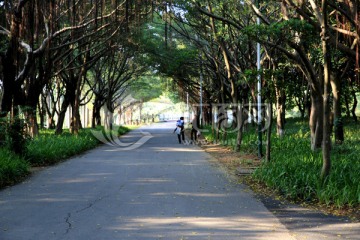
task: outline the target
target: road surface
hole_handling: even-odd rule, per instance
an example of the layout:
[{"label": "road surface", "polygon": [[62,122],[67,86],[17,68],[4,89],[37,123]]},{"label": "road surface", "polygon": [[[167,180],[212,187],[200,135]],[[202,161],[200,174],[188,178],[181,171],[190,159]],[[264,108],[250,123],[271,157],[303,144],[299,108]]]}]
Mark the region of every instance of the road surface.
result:
[{"label": "road surface", "polygon": [[[219,167],[214,159],[197,146],[179,144],[176,136],[172,133],[175,123],[170,122],[145,126],[122,137],[120,141],[101,146],[84,154],[38,172],[21,184],[0,191],[0,240],[95,240],[136,239],[140,240],[155,239],[208,239],[230,240],[247,239],[251,240],[312,239],[355,239],[359,236],[351,230],[360,228],[350,223],[343,225],[321,226],[320,230],[307,225],[288,228],[256,198],[252,192],[244,186],[236,183]],[[333,227],[332,231],[328,232],[329,227]]]}]

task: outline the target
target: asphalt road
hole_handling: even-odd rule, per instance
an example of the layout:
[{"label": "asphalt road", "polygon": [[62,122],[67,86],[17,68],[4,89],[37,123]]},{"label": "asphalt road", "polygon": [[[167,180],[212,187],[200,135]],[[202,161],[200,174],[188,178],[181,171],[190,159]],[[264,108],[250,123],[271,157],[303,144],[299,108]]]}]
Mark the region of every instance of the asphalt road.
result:
[{"label": "asphalt road", "polygon": [[329,228],[320,229],[297,226],[296,228],[287,228],[286,224],[272,213],[244,186],[233,182],[208,154],[196,146],[179,144],[176,137],[172,132],[175,122],[146,126],[130,133],[111,145],[103,145],[82,155],[38,172],[21,184],[0,191],[0,240],[94,240],[137,239],[141,240],[152,239],[217,239],[221,240],[232,239],[266,240],[277,239],[311,239],[313,232],[317,238],[325,235],[326,239],[357,239],[358,235],[352,230],[359,229],[359,225],[332,225],[326,227],[333,227],[330,238],[327,232]]}]

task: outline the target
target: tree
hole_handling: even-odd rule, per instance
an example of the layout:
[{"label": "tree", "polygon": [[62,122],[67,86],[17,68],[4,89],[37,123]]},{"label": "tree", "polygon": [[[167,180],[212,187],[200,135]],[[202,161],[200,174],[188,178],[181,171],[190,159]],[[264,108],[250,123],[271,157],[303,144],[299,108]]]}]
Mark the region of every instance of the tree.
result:
[{"label": "tree", "polygon": [[56,132],[62,132],[62,117],[68,101],[72,101],[72,131],[77,134],[80,124],[78,110],[81,103],[81,89],[89,69],[112,44],[111,40],[126,33],[126,37],[122,41],[129,41],[130,29],[137,29],[138,24],[146,20],[143,16],[150,15],[153,6],[147,1],[142,1],[128,0],[124,2],[116,1],[107,2],[103,1],[67,1],[61,0],[41,1],[29,0],[9,1],[5,0],[0,6],[1,12],[1,28],[0,33],[2,45],[1,53],[3,96],[1,104],[3,115],[7,115],[14,106],[20,106],[25,109],[28,120],[33,129],[32,133],[36,136],[36,109],[40,94],[45,86],[49,83],[51,78],[57,75],[72,82],[65,84],[75,88],[67,88],[71,91],[75,90],[75,96],[69,92],[59,118],[59,125]]},{"label": "tree", "polygon": [[105,129],[112,129],[112,122],[114,110],[120,106],[122,99],[129,94],[129,87],[133,85],[135,80],[142,72],[142,68],[137,65],[134,55],[127,49],[123,49],[120,51],[115,51],[104,58],[94,67],[94,84],[92,85],[92,89],[95,93],[93,123],[93,128],[95,124],[95,120],[99,125],[100,119],[100,110],[105,105],[106,113]]},{"label": "tree", "polygon": [[[263,64],[267,62],[277,70],[280,66],[286,66],[286,58],[291,60],[290,66],[283,68],[283,75],[273,73],[272,77],[267,79],[262,85],[274,87],[277,105],[279,134],[283,132],[286,96],[290,90],[296,93],[294,98],[303,116],[305,111],[304,105],[308,101],[307,92],[310,96],[311,104],[309,118],[309,124],[311,132],[311,146],[313,150],[323,147],[323,165],[322,175],[323,179],[329,172],[330,166],[330,99],[333,103],[333,109],[335,117],[337,123],[341,122],[341,109],[340,105],[341,93],[339,80],[346,74],[339,74],[339,70],[345,66],[346,71],[358,73],[359,37],[358,3],[354,1],[339,2],[321,1],[296,1],[286,0],[281,2],[263,1],[260,6],[256,6],[252,1],[244,1],[262,21],[261,26],[255,26],[254,19],[243,3],[229,1],[194,1],[190,2],[176,1],[172,3],[185,9],[185,14],[174,14],[176,26],[174,29],[190,40],[196,43],[203,54],[200,60],[205,68],[204,73],[215,79],[214,84],[221,91],[212,92],[212,99],[218,99],[221,103],[230,102],[237,105],[242,86],[239,81],[239,76],[246,76],[246,71],[252,71],[254,65],[244,64],[238,59],[246,59],[248,63],[255,63],[250,60],[254,48],[248,43],[246,48],[247,38],[261,43],[264,49]],[[289,85],[289,72],[294,86],[299,86],[303,75],[308,84],[303,84],[296,91],[293,87],[281,88],[283,84]],[[342,129],[335,126],[335,137],[337,142],[341,141]],[[333,62],[344,62],[344,64],[335,68]],[[253,96],[255,95],[255,88],[248,82]],[[190,35],[200,36],[201,41]]]}]

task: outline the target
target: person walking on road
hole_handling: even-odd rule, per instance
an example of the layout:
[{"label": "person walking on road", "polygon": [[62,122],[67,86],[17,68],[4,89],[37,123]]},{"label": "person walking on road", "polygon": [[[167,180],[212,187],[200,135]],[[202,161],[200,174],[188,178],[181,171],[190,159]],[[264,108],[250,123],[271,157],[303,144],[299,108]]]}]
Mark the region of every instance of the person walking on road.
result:
[{"label": "person walking on road", "polygon": [[177,133],[177,135],[179,143],[180,144],[185,141],[184,126],[184,117],[179,117],[181,118],[177,121],[175,130],[173,131]]},{"label": "person walking on road", "polygon": [[197,141],[197,138],[199,134],[198,128],[198,124],[197,120],[198,120],[197,116],[195,115],[193,120],[192,121],[191,126],[192,124],[191,133],[191,142],[193,143]]}]

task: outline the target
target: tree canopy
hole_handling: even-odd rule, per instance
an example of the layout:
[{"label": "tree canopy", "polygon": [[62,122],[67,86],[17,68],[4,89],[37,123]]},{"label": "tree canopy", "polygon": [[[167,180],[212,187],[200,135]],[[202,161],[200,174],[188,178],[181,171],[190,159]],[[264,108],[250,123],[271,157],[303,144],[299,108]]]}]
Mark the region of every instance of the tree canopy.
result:
[{"label": "tree canopy", "polygon": [[[284,135],[286,110],[296,106],[303,117],[308,119],[311,136],[310,144],[313,150],[322,148],[324,161],[322,176],[326,177],[330,168],[330,130],[334,125],[335,143],[342,143],[344,139],[342,118],[344,110],[357,121],[356,110],[359,85],[360,6],[357,0],[340,1],[314,0],[251,1],[179,0],[164,1],[112,0],[71,1],[59,0],[42,1],[28,0],[0,0],[0,44],[1,115],[13,117],[20,112],[24,114],[30,135],[36,136],[38,127],[37,116],[47,114],[49,123],[60,134],[62,130],[66,111],[71,105],[71,132],[76,134],[82,126],[79,111],[81,105],[93,103],[93,126],[100,122],[99,110],[105,106],[111,115],[130,94],[141,102],[157,97],[165,90],[169,91],[181,101],[190,96],[189,101],[197,106],[200,101],[204,102],[201,119],[209,123],[216,121],[211,116],[215,114],[226,116],[227,112],[218,105],[228,104],[233,111],[239,128],[236,149],[240,149],[242,138],[242,127],[250,115],[258,116],[254,107],[257,103],[259,90],[256,83],[260,80],[262,102],[275,107],[277,135]],[[257,69],[257,42],[261,45],[260,59],[261,69]],[[263,119],[273,119],[264,115]]]}]

